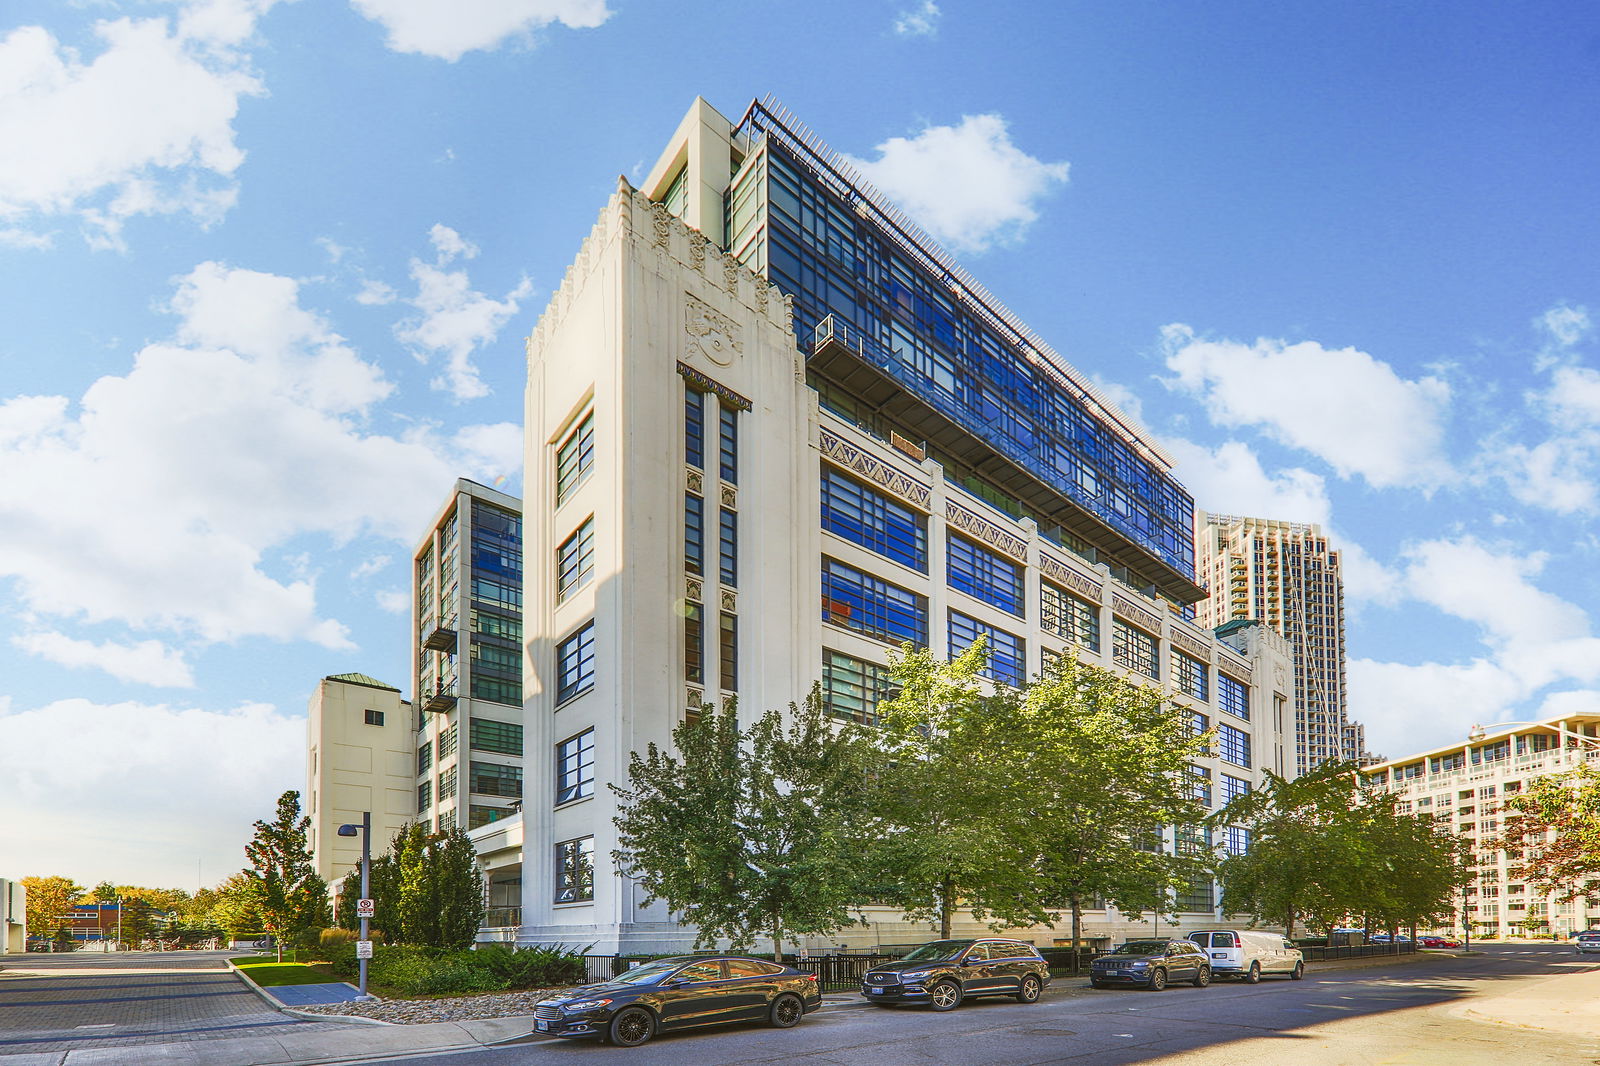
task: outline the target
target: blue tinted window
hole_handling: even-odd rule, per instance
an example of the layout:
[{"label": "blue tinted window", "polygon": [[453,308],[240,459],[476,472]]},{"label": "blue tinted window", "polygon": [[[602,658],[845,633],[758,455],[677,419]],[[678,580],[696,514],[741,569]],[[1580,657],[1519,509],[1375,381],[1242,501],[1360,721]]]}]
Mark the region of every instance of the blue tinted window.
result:
[{"label": "blue tinted window", "polygon": [[686,388],[685,441],[686,464],[698,468],[704,468],[705,429],[705,395],[691,386]]},{"label": "blue tinted window", "polygon": [[732,587],[737,585],[737,513],[727,508],[721,508],[719,518],[719,574],[722,584]]},{"label": "blue tinted window", "polygon": [[1251,791],[1251,786],[1249,782],[1234,776],[1226,774],[1221,774],[1221,802],[1225,805]]},{"label": "blue tinted window", "polygon": [[1021,566],[963,537],[951,534],[948,543],[947,573],[948,583],[951,587],[1019,617],[1023,615],[1023,582]]},{"label": "blue tinted window", "polygon": [[1250,735],[1227,724],[1219,723],[1217,731],[1218,754],[1223,761],[1248,769],[1251,765]]},{"label": "blue tinted window", "polygon": [[1021,687],[1025,674],[1025,640],[956,611],[950,611],[949,634],[950,653],[953,658],[965,651],[981,636],[988,638],[989,662],[983,673],[987,676],[1010,685]]},{"label": "blue tinted window", "polygon": [[594,624],[592,620],[557,646],[557,703],[562,702],[593,687],[595,675]]},{"label": "blue tinted window", "polygon": [[589,729],[578,735],[560,743],[557,747],[556,761],[557,765],[557,805],[593,795],[594,781],[594,729]]},{"label": "blue tinted window", "polygon": [[1057,587],[1046,581],[1041,581],[1041,628],[1098,653],[1100,646],[1100,611],[1098,606]]},{"label": "blue tinted window", "polygon": [[1218,684],[1219,706],[1223,710],[1245,720],[1249,720],[1249,703],[1248,686],[1224,674],[1218,673]]},{"label": "blue tinted window", "polygon": [[1209,702],[1208,665],[1201,660],[1174,648],[1171,656],[1172,678],[1180,691],[1199,701]]},{"label": "blue tinted window", "polygon": [[897,644],[908,642],[923,648],[928,644],[927,598],[871,576],[838,561],[824,558],[822,572],[822,616],[824,621]]},{"label": "blue tinted window", "polygon": [[693,574],[702,574],[704,565],[704,527],[703,500],[697,495],[685,493],[685,522],[684,545],[685,570]]},{"label": "blue tinted window", "polygon": [[927,573],[927,537],[925,516],[857,481],[824,467],[821,482],[821,521],[824,529],[921,572]]},{"label": "blue tinted window", "polygon": [[730,407],[719,405],[719,471],[721,479],[727,484],[737,484],[737,427],[738,412]]},{"label": "blue tinted window", "polygon": [[1153,679],[1159,679],[1158,643],[1157,638],[1119,619],[1113,619],[1113,660],[1118,666],[1139,672]]}]

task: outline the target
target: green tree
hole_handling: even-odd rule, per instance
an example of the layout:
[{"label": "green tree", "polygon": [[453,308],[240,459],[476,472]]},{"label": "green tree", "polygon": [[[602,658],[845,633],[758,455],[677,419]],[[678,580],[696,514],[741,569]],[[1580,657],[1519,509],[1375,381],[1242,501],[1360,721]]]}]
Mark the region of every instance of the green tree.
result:
[{"label": "green tree", "polygon": [[329,922],[326,884],[316,872],[305,841],[310,819],[301,816],[298,791],[288,790],[278,799],[276,815],[271,822],[256,821],[254,838],[245,848],[251,867],[242,872],[256,891],[256,900],[267,931],[274,935],[280,962],[284,939],[298,936],[310,929],[325,927]]},{"label": "green tree", "polygon": [[266,927],[259,903],[259,888],[243,871],[232,875],[221,883],[214,892],[214,900],[208,915],[209,920],[235,940],[243,934],[264,932]]},{"label": "green tree", "polygon": [[[460,827],[430,837],[423,825],[409,824],[398,830],[387,851],[373,858],[368,886],[375,912],[373,924],[390,942],[458,950],[471,946],[484,918],[484,885],[471,840]],[[342,882],[338,911],[339,926],[352,930],[360,929],[355,905],[360,896],[360,866],[352,866]]]},{"label": "green tree", "polygon": [[94,902],[105,903],[115,902],[120,897],[120,889],[112,882],[108,880],[99,883],[92,888],[89,893],[90,900]]},{"label": "green tree", "polygon": [[612,785],[620,800],[619,847],[612,854],[620,869],[639,880],[649,899],[660,899],[697,929],[696,947],[714,945],[720,937],[745,950],[760,936],[770,937],[776,959],[787,941],[800,936],[825,935],[855,921],[850,906],[857,901],[866,840],[876,830],[869,800],[873,752],[859,727],[827,718],[815,688],[802,705],[792,705],[787,716],[771,710],[743,731],[731,701],[721,710],[707,704],[698,719],[686,722],[673,732],[674,755],[651,744],[644,755],[631,755],[627,786]]},{"label": "green tree", "polygon": [[1591,906],[1600,904],[1600,772],[1586,764],[1564,773],[1535,778],[1525,792],[1503,798],[1501,834],[1487,846],[1522,853],[1523,859],[1516,872],[1543,893],[1553,894],[1557,902],[1565,903],[1581,897]]},{"label": "green tree", "polygon": [[25,919],[30,936],[50,936],[68,928],[67,914],[80,899],[85,891],[72,879],[55,875],[40,877],[24,877],[20,880],[26,890]]},{"label": "green tree", "polygon": [[472,842],[460,827],[453,828],[435,840],[430,847],[430,876],[435,885],[438,935],[436,946],[449,950],[464,950],[474,943],[485,916],[485,885]]}]

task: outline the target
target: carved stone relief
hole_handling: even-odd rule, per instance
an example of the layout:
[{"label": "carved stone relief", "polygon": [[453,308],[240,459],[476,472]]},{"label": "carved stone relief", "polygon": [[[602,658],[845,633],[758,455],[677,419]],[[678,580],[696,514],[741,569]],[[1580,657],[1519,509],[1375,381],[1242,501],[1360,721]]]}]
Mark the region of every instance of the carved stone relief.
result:
[{"label": "carved stone relief", "polygon": [[728,366],[744,347],[738,325],[730,318],[691,295],[686,294],[686,308],[685,331],[689,338],[688,345],[690,353],[699,352],[717,365]]}]

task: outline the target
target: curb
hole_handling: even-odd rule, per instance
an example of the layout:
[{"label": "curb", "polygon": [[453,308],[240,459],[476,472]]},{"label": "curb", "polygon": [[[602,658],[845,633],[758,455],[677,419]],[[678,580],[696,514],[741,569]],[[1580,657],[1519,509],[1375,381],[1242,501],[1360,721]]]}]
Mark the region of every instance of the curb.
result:
[{"label": "curb", "polygon": [[230,959],[224,959],[226,965],[247,987],[261,998],[275,1011],[305,1020],[318,1021],[346,1022],[395,1027],[396,1023],[361,1016],[312,1013],[298,1010],[285,1004],[253,980]]}]

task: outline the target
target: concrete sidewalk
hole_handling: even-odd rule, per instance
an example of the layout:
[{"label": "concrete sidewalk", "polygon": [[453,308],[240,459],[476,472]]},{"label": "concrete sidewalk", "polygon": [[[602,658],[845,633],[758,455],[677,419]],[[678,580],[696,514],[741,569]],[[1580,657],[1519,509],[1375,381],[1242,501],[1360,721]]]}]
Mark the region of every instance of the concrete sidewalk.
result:
[{"label": "concrete sidewalk", "polygon": [[1475,997],[1451,1009],[1452,1016],[1521,1028],[1546,1030],[1600,1040],[1600,969],[1557,975],[1509,993]]}]

